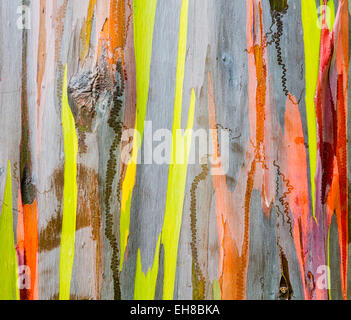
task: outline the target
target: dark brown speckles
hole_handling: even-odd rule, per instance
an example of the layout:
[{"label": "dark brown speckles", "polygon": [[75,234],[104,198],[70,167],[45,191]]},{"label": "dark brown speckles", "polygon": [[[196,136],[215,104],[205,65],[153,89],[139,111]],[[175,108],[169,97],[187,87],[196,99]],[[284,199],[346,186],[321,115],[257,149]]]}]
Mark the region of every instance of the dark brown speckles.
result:
[{"label": "dark brown speckles", "polygon": [[[112,251],[111,268],[114,284],[114,300],[120,300],[121,296],[119,274],[119,250],[116,236],[113,231],[113,216],[111,212],[111,206],[110,202],[112,195],[112,186],[117,173],[117,160],[116,151],[121,142],[122,132],[122,124],[120,120],[120,115],[123,107],[124,85],[124,75],[122,63],[118,60],[116,69],[117,73],[115,85],[115,89],[113,95],[113,104],[108,121],[108,125],[112,128],[115,134],[109,153],[109,158],[106,171],[106,179],[104,195],[105,218],[106,220],[105,235],[110,244]],[[117,192],[117,197],[120,198],[120,187],[118,183]]]},{"label": "dark brown speckles", "polygon": [[63,195],[64,179],[64,166],[62,165],[54,171],[52,184],[54,188],[56,197],[58,202],[61,203],[63,199]]},{"label": "dark brown speckles", "polygon": [[57,210],[55,216],[52,216],[48,223],[46,227],[40,231],[39,236],[39,252],[51,251],[52,250],[60,246],[61,239],[62,223],[62,219],[61,210]]},{"label": "dark brown speckles", "polygon": [[78,149],[80,154],[85,154],[86,152],[87,154],[88,148],[85,142],[86,137],[86,133],[84,131],[78,130]]},{"label": "dark brown speckles", "polygon": [[100,195],[98,183],[98,177],[97,173],[93,170],[82,165],[78,165],[78,175],[77,179],[78,183],[78,205],[77,210],[76,231],[86,227],[92,226],[92,234],[94,240],[99,240],[100,229],[101,223],[101,212]]},{"label": "dark brown speckles", "polygon": [[196,227],[197,219],[197,214],[196,210],[197,202],[196,193],[198,186],[200,182],[205,180],[209,173],[209,169],[207,164],[202,164],[202,172],[197,176],[195,178],[192,184],[191,191],[191,204],[190,208],[191,214],[190,213],[191,222],[191,232],[192,236],[191,247],[193,263],[192,264],[192,273],[193,295],[193,300],[205,300],[205,295],[206,281],[200,266],[198,257],[197,242],[197,225]]},{"label": "dark brown speckles", "polygon": [[50,219],[44,229],[40,230],[39,235],[39,252],[50,251],[60,246],[62,226],[62,204],[63,198],[64,176],[64,166],[61,166],[55,170],[52,179],[52,185],[57,201],[58,205],[55,213]]},{"label": "dark brown speckles", "polygon": [[[86,227],[92,226],[92,233],[93,239],[98,241],[99,237],[101,222],[101,208],[98,184],[98,176],[95,171],[82,165],[78,165],[78,202],[76,224],[76,231]],[[39,238],[39,251],[50,251],[60,246],[62,225],[62,205],[64,181],[64,167],[62,166],[54,171],[52,184],[58,203],[58,207],[55,215],[51,217],[46,227],[40,231]]]}]

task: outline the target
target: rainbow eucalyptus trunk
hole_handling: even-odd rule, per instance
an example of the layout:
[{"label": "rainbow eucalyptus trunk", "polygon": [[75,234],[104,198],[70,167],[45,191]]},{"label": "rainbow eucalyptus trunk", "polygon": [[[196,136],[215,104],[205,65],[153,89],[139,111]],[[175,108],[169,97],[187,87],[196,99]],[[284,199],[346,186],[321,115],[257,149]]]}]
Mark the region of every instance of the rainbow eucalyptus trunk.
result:
[{"label": "rainbow eucalyptus trunk", "polygon": [[1,0],[0,7],[0,125],[3,134],[0,143],[0,299],[117,299],[350,299],[349,233],[350,165],[349,90],[349,30],[351,9],[347,0],[61,0]]}]

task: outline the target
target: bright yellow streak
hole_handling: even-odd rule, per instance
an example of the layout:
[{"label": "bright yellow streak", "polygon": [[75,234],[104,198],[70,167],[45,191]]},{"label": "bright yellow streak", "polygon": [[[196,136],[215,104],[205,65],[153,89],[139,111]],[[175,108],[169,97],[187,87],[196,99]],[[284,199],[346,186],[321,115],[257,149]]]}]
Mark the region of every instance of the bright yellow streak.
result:
[{"label": "bright yellow streak", "polygon": [[[130,208],[136,176],[136,168],[138,153],[142,143],[145,117],[147,108],[147,104],[149,92],[150,70],[152,52],[153,34],[156,12],[157,0],[134,0],[133,5],[135,59],[136,67],[136,81],[137,99],[135,127],[136,131],[134,135],[133,144],[132,155],[127,167],[125,178],[122,185],[121,209],[120,224],[120,271],[123,267],[125,250],[128,242],[130,221]],[[141,139],[137,138],[139,134]]]},{"label": "bright yellow streak", "polygon": [[19,300],[18,280],[17,263],[17,256],[14,243],[13,218],[12,193],[12,187],[11,164],[9,160],[8,164],[7,177],[0,219],[0,291],[0,300]]},{"label": "bright yellow streak", "polygon": [[137,263],[136,272],[135,282],[134,299],[137,300],[152,300],[155,298],[155,294],[157,278],[159,267],[159,254],[161,238],[161,234],[158,239],[157,245],[156,247],[154,261],[151,270],[149,268],[146,277],[142,271],[142,265],[140,248],[138,251]]},{"label": "bright yellow streak", "polygon": [[80,59],[82,63],[83,61],[88,54],[89,52],[90,41],[91,35],[92,24],[94,13],[94,9],[96,2],[96,0],[90,0],[87,15],[86,21],[84,23],[82,27],[80,38],[81,46]]},{"label": "bright yellow streak", "polygon": [[183,95],[183,87],[185,68],[187,37],[189,0],[183,0],[181,9],[177,64],[174,111],[172,135],[171,162],[169,172],[167,194],[164,222],[162,233],[162,243],[164,247],[164,270],[163,293],[163,300],[173,299],[178,250],[178,246],[183,210],[184,196],[188,165],[188,160],[190,151],[194,119],[196,98],[194,90],[192,90],[186,131],[184,135],[180,132],[181,126],[182,105]]},{"label": "bright yellow streak", "polygon": [[301,11],[304,36],[305,66],[306,96],[305,98],[306,102],[306,109],[308,133],[311,182],[311,187],[313,211],[313,216],[316,221],[315,212],[315,177],[317,161],[317,131],[316,114],[314,97],[315,96],[318,78],[319,64],[320,37],[321,31],[318,27],[318,15],[315,0],[303,0],[301,3]]},{"label": "bright yellow streak", "polygon": [[64,76],[62,102],[62,121],[65,159],[64,176],[63,207],[63,214],[61,238],[59,276],[59,300],[70,300],[70,288],[72,273],[74,257],[76,222],[77,198],[77,166],[78,144],[78,140],[76,131],[74,118],[69,105],[67,93],[67,66],[66,64]]},{"label": "bright yellow streak", "polygon": [[330,8],[330,20],[328,21],[327,22],[329,30],[332,31],[334,25],[335,19],[335,9],[334,0],[328,0],[327,6]]},{"label": "bright yellow streak", "polygon": [[[178,250],[179,237],[182,220],[184,197],[188,165],[188,160],[190,152],[195,111],[196,98],[194,89],[192,90],[188,115],[187,125],[184,135],[181,126],[183,95],[183,88],[185,69],[187,38],[189,0],[183,0],[181,8],[176,77],[174,109],[172,135],[171,162],[169,172],[164,222],[161,234],[161,239],[164,249],[164,268],[163,291],[163,300],[169,300],[173,299]],[[155,253],[153,268],[148,279],[148,285],[153,289],[149,292],[146,292],[145,283],[142,279],[141,270],[141,260],[138,261],[135,289],[139,295],[142,290],[145,291],[144,295],[154,296],[157,277],[155,276],[157,268],[154,263],[158,264],[159,248],[158,243]]]},{"label": "bright yellow streak", "polygon": [[213,298],[213,300],[221,300],[221,296],[220,285],[218,280],[214,280],[212,284]]}]

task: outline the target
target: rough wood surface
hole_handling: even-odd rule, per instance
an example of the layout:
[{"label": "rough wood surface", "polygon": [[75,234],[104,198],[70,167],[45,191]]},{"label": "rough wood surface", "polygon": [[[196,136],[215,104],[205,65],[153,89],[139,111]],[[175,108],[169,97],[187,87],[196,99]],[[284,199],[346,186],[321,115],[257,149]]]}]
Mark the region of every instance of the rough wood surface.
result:
[{"label": "rough wood surface", "polygon": [[[346,0],[325,1],[331,23],[318,29],[318,17],[323,18],[322,1],[302,0],[2,0],[0,4],[0,164],[0,200],[4,196],[8,161],[12,162],[13,226],[19,266],[33,263],[38,272],[31,276],[31,287],[20,290],[20,299],[47,299],[338,299],[349,298],[348,225],[350,160],[348,109],[349,15],[350,6]],[[177,128],[186,128],[191,118],[193,100],[195,101],[193,133],[203,129],[207,137],[208,148],[200,161],[183,165],[143,163],[133,166],[122,161],[121,154],[134,141],[123,139],[127,129],[142,128],[142,144],[127,151],[145,160],[145,150],[154,150],[166,137],[152,137],[157,130]],[[68,296],[63,293],[64,281],[60,275],[63,265],[69,266],[62,248],[64,188],[71,183],[77,186],[77,206],[72,217],[76,231],[67,238],[74,258]],[[76,175],[68,182],[62,112],[66,94],[75,125],[78,147]],[[214,175],[211,163],[226,142],[220,133],[228,133],[228,171],[219,176]],[[326,265],[331,269],[325,287],[318,288],[318,280],[324,273],[317,268]],[[318,124],[318,132],[309,123],[311,93],[316,97],[312,122]],[[332,159],[316,143],[331,140]],[[321,63],[314,75],[307,73],[314,60]],[[320,53],[309,60],[305,50],[313,50],[315,45]],[[196,150],[197,137],[193,134],[191,150]],[[175,142],[170,140],[166,149],[175,148]],[[319,123],[319,93],[321,97],[321,119]],[[329,102],[333,121],[329,122]],[[67,88],[63,87],[67,69]],[[308,35],[316,44],[306,42]],[[303,16],[305,9],[310,15],[308,19]],[[180,74],[184,62],[184,80]]]}]

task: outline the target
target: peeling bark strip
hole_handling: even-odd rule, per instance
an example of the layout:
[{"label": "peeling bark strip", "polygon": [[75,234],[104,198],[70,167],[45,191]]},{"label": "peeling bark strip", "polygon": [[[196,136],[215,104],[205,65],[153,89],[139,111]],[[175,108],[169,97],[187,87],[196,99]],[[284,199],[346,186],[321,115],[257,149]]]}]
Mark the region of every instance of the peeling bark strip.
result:
[{"label": "peeling bark strip", "polygon": [[[188,166],[188,162],[191,144],[192,130],[194,122],[195,106],[196,99],[194,90],[191,91],[190,104],[189,108],[185,133],[178,133],[182,127],[181,122],[183,106],[183,89],[185,73],[185,67],[188,25],[189,0],[182,0],[179,22],[178,49],[177,56],[177,63],[175,85],[175,96],[174,100],[171,153],[170,156],[170,168],[168,176],[167,194],[163,226],[160,236],[164,249],[164,261],[165,267],[163,281],[163,300],[172,300],[174,296],[174,290],[175,282],[179,240],[181,226],[184,197]],[[152,273],[159,269],[153,265],[153,269],[146,275],[153,290],[145,291],[146,295],[142,295],[142,299],[154,299],[157,277]],[[135,287],[138,292],[143,283],[135,281]],[[155,262],[159,254],[159,243],[155,252]],[[144,278],[137,275],[136,280]],[[137,270],[141,270],[141,266],[137,265]]]},{"label": "peeling bark strip", "polygon": [[[0,299],[44,300],[133,299],[277,299],[296,300],[351,299],[349,258],[350,190],[349,88],[350,0],[344,0],[197,0],[39,0],[0,1],[0,126],[2,133],[0,150]],[[208,162],[190,163],[193,141],[198,135],[193,129],[206,133]],[[145,164],[146,151],[159,150],[166,142],[170,152],[166,164]],[[160,129],[167,129],[173,136],[155,141]],[[230,135],[228,150],[219,129]],[[145,121],[152,121],[153,132],[146,131]],[[125,129],[134,129],[132,136],[124,139]]]},{"label": "peeling bark strip", "polygon": [[196,98],[194,89],[191,90],[190,97],[190,102],[187,119],[185,133],[178,134],[182,127],[183,103],[183,90],[185,74],[185,67],[189,17],[189,0],[182,0],[180,15],[179,33],[177,63],[173,120],[172,135],[172,142],[170,160],[171,161],[168,179],[166,204],[165,208],[164,223],[162,230],[162,243],[164,247],[164,253],[165,266],[163,284],[163,299],[170,300],[174,298],[174,286],[175,282],[178,253],[179,240],[182,218],[185,188],[186,184],[190,151],[195,112]]},{"label": "peeling bark strip", "polygon": [[[121,208],[120,221],[120,248],[121,252],[120,267],[120,271],[123,268],[124,258],[129,236],[130,216],[131,214],[130,209],[137,171],[136,162],[142,142],[144,129],[144,123],[147,109],[147,105],[149,93],[150,71],[155,17],[157,4],[157,0],[144,1],[142,0],[133,0],[133,13],[134,35],[135,66],[136,80],[136,90],[137,98],[135,116],[135,127],[136,132],[133,138],[133,145],[131,158],[126,169],[125,177],[122,186]],[[141,136],[141,141],[139,142],[137,136],[138,132]]]},{"label": "peeling bark strip", "polygon": [[[19,262],[19,266],[28,266],[31,273],[31,283],[30,287],[20,288],[20,300],[38,300],[38,249],[38,212],[35,187],[32,181],[32,157],[29,119],[28,92],[27,86],[28,76],[27,54],[28,46],[28,31],[23,28],[22,35],[22,69],[21,104],[21,132],[20,155],[20,188],[18,204],[18,209],[19,213],[18,218],[17,239],[18,243],[17,247]],[[31,5],[29,1],[23,0],[22,5],[27,6]]]},{"label": "peeling bark strip", "polygon": [[[243,194],[241,194],[239,199],[235,199],[235,191],[232,193],[228,188],[225,175],[221,166],[221,156],[219,152],[219,143],[217,134],[216,111],[212,80],[209,72],[208,77],[208,102],[209,124],[211,129],[214,129],[211,137],[212,147],[212,159],[213,163],[219,164],[219,168],[213,165],[211,169],[219,169],[220,174],[213,177],[213,183],[216,194],[216,207],[217,223],[219,242],[219,280],[222,300],[228,300],[233,299],[237,300],[244,299],[246,295],[245,291],[249,238],[249,224],[250,204],[253,187],[253,179],[256,168],[256,162],[253,160],[247,176],[246,185],[235,187],[243,189]],[[235,218],[238,217],[236,213],[240,211],[240,207],[244,209],[244,226],[240,226],[242,230],[235,230],[243,235],[242,246],[234,233]]]}]

